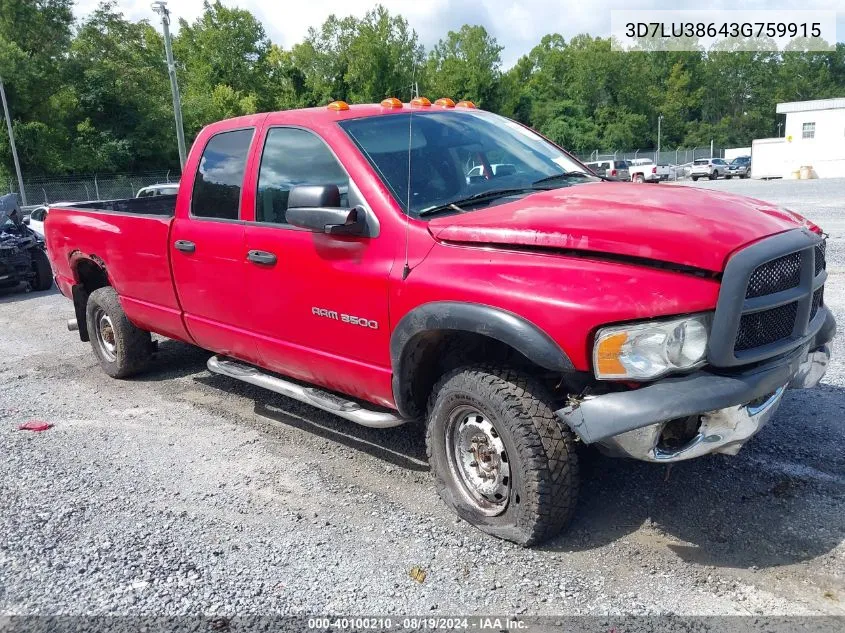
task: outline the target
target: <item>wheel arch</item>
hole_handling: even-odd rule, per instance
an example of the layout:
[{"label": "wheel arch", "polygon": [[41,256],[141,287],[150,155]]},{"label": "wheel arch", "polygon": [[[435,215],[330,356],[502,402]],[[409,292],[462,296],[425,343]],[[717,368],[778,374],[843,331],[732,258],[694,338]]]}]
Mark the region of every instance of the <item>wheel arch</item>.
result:
[{"label": "wheel arch", "polygon": [[551,372],[565,373],[574,371],[574,366],[568,356],[546,332],[526,319],[511,312],[487,305],[461,302],[439,301],[424,304],[410,311],[398,323],[391,336],[390,351],[393,374],[392,386],[395,403],[401,414],[407,417],[417,417],[422,413],[429,394],[443,368],[442,354],[450,342],[462,345],[492,344],[496,350],[504,354],[512,353],[538,367]]},{"label": "wheel arch", "polygon": [[69,259],[70,268],[75,282],[71,289],[80,340],[84,342],[89,342],[86,309],[88,298],[93,291],[99,288],[112,285],[109,280],[104,261],[95,255],[88,255],[76,250],[71,255]]}]

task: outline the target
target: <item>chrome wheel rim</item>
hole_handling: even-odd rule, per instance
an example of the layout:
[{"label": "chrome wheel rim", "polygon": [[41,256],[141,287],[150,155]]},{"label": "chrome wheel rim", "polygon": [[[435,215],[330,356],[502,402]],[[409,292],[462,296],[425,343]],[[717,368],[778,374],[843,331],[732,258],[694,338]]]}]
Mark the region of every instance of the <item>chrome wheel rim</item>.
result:
[{"label": "chrome wheel rim", "polygon": [[116,358],[116,342],[113,324],[110,318],[101,308],[95,309],[94,319],[96,339],[101,352],[105,359],[110,362],[114,362]]},{"label": "chrome wheel rim", "polygon": [[504,512],[508,504],[511,488],[510,466],[508,456],[502,439],[496,428],[486,415],[474,407],[466,406],[457,408],[451,415],[446,429],[447,439],[446,445],[450,470],[467,500],[473,504],[479,511],[488,516],[495,516]]}]

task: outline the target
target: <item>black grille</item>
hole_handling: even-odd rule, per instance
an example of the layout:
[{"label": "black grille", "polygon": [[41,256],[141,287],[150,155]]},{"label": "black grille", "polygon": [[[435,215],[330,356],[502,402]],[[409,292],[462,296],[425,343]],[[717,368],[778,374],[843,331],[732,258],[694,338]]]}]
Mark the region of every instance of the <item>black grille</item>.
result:
[{"label": "black grille", "polygon": [[816,245],[815,250],[815,275],[817,276],[822,270],[826,269],[826,240]]},{"label": "black grille", "polygon": [[752,298],[772,294],[799,286],[802,256],[801,252],[796,252],[775,259],[764,264],[755,269],[750,278],[747,287],[746,298]]},{"label": "black grille", "polygon": [[816,290],[813,295],[811,311],[810,317],[811,321],[815,316],[818,311],[819,307],[823,304],[823,296],[824,288],[822,287]]},{"label": "black grille", "polygon": [[776,308],[742,315],[734,348],[736,352],[755,348],[769,344],[791,336],[794,328],[798,306],[797,301]]}]

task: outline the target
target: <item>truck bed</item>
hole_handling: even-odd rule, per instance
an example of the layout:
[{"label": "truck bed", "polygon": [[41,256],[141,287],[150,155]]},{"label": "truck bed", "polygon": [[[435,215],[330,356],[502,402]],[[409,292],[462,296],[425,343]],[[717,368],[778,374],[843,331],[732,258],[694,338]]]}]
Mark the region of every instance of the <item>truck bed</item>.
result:
[{"label": "truck bed", "polygon": [[166,217],[171,217],[175,216],[176,195],[162,195],[147,197],[76,203],[67,206],[67,208],[98,211],[144,215],[152,215]]},{"label": "truck bed", "polygon": [[104,263],[104,271],[110,283],[119,294],[121,303],[128,317],[138,326],[184,340],[187,336],[182,325],[181,312],[172,281],[169,258],[169,234],[175,211],[176,196],[155,196],[155,197],[52,206],[45,223],[46,244],[58,286],[67,297],[79,278],[78,261],[83,258]]}]

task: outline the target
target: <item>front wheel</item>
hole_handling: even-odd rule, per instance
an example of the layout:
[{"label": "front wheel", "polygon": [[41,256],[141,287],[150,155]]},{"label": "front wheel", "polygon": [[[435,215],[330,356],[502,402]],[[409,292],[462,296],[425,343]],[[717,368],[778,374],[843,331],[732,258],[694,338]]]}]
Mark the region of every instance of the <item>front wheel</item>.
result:
[{"label": "front wheel", "polygon": [[697,176],[693,176],[691,177],[694,182],[698,182],[697,181],[699,177]]},{"label": "front wheel", "polygon": [[481,366],[459,368],[446,375],[436,386],[430,403],[427,427],[427,446],[429,461],[440,496],[460,517],[489,534],[527,546],[541,542],[559,533],[573,515],[578,493],[578,463],[572,432],[557,419],[550,406],[551,398],[539,381],[517,370]]},{"label": "front wheel", "polygon": [[719,175],[718,171],[712,171],[714,172],[710,173],[709,178],[711,180],[715,180],[717,179]]},{"label": "front wheel", "polygon": [[152,342],[150,333],[140,329],[130,322],[120,305],[116,291],[109,286],[93,290],[89,297],[86,308],[86,318],[89,337],[94,352],[104,372],[113,378],[125,378],[142,371],[147,365],[152,353]]}]

